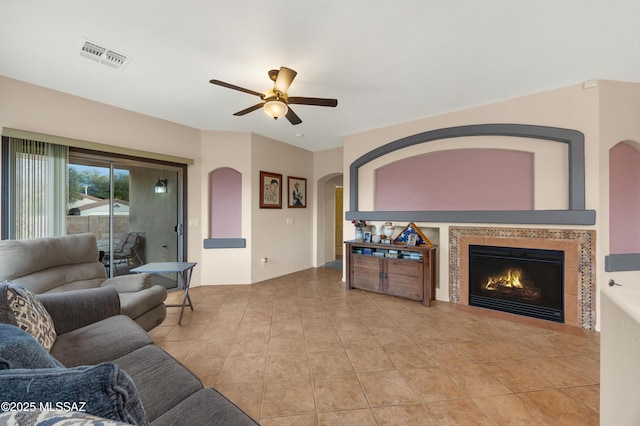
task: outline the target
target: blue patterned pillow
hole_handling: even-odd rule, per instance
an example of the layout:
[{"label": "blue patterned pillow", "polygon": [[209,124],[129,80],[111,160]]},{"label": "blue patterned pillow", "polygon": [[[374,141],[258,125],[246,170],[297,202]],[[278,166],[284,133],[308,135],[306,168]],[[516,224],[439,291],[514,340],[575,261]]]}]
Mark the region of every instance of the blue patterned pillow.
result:
[{"label": "blue patterned pillow", "polygon": [[0,370],[0,394],[4,403],[0,410],[9,410],[27,402],[33,405],[34,409],[70,411],[79,411],[91,415],[136,425],[148,425],[148,419],[135,385],[131,377],[114,363],[102,363],[94,366],[84,366],[72,368],[12,369]]},{"label": "blue patterned pillow", "polygon": [[49,314],[40,301],[36,298],[34,294],[21,286],[10,282],[5,281],[0,284],[0,323],[11,324],[15,325],[31,334],[47,351],[51,350],[57,336],[53,322]]},{"label": "blue patterned pillow", "polygon": [[9,369],[40,368],[50,368],[63,367],[35,338],[25,331],[14,325],[0,323],[0,370]]}]

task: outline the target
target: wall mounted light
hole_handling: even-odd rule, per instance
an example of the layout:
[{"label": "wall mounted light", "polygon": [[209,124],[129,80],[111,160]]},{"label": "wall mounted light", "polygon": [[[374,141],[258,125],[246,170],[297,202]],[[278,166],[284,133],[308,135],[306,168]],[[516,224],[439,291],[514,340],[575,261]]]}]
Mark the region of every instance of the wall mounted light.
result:
[{"label": "wall mounted light", "polygon": [[288,106],[282,101],[278,98],[270,100],[264,103],[263,109],[266,114],[271,117],[277,120],[277,119],[286,115],[288,111]]},{"label": "wall mounted light", "polygon": [[158,178],[158,182],[156,184],[154,188],[154,192],[157,194],[163,194],[167,192],[167,186],[168,180],[166,179],[162,179]]}]

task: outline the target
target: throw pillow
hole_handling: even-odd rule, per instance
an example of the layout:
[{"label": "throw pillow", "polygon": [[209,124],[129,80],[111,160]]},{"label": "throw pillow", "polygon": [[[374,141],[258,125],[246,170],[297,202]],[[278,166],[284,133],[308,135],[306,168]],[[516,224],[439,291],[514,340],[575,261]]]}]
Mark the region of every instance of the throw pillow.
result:
[{"label": "throw pillow", "polygon": [[63,367],[33,336],[18,327],[14,325],[0,323],[0,370],[7,369],[34,368],[58,368]]},{"label": "throw pillow", "polygon": [[[68,368],[20,369],[0,370],[0,393],[4,402],[3,409],[12,409],[12,403],[16,405],[28,403],[41,410],[78,411],[95,416],[136,425],[148,425],[148,419],[134,383],[128,374],[113,363],[103,363],[97,365]],[[32,408],[23,406],[22,411]]]},{"label": "throw pillow", "polygon": [[13,324],[28,332],[49,351],[50,351],[57,337],[52,319],[40,301],[36,298],[34,294],[21,286],[10,282],[5,281],[0,284],[0,322],[4,323]]},{"label": "throw pillow", "polygon": [[0,413],[0,424],[14,425],[50,426],[55,425],[94,426],[128,426],[130,423],[109,420],[77,411],[43,411],[37,410],[35,411],[13,411]]}]

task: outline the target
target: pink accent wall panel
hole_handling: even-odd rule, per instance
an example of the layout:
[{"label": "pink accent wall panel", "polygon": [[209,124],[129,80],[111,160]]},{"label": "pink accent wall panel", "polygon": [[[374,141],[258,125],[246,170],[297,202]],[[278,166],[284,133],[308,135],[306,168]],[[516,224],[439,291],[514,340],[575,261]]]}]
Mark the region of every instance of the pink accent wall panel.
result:
[{"label": "pink accent wall panel", "polygon": [[209,228],[210,238],[242,238],[242,177],[240,172],[230,168],[220,168],[213,171],[209,174],[209,180],[210,212],[209,216],[210,224]]},{"label": "pink accent wall panel", "polygon": [[384,211],[405,210],[409,211],[468,210],[534,210],[533,154],[525,152],[499,149],[457,149],[423,154],[397,161],[384,166],[375,171],[375,210]]},{"label": "pink accent wall panel", "polygon": [[640,151],[627,143],[622,142],[612,147],[609,154],[610,186],[610,254],[635,253],[640,253]]}]

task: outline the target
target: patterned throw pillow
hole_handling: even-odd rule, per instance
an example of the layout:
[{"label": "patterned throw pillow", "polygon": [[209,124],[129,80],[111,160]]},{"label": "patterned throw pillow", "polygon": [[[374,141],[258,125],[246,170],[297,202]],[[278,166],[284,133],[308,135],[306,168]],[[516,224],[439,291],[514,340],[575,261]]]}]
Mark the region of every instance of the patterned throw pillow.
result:
[{"label": "patterned throw pillow", "polygon": [[57,336],[53,322],[49,314],[39,300],[30,292],[21,286],[10,282],[5,281],[0,284],[0,322],[16,325],[32,335],[47,351],[51,350]]}]

